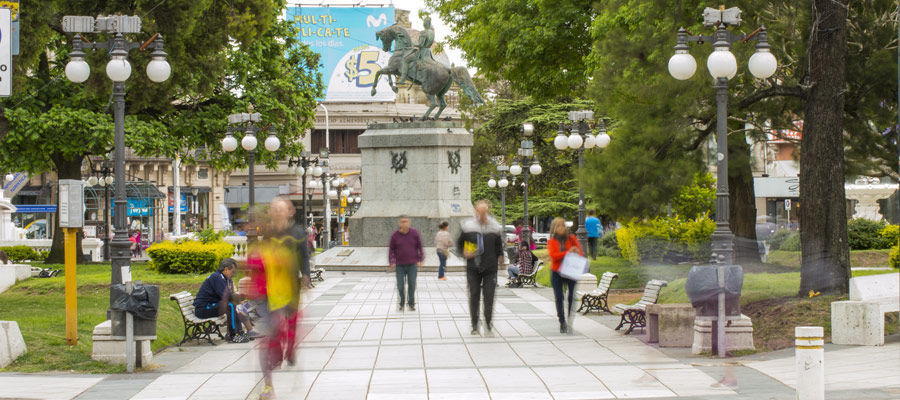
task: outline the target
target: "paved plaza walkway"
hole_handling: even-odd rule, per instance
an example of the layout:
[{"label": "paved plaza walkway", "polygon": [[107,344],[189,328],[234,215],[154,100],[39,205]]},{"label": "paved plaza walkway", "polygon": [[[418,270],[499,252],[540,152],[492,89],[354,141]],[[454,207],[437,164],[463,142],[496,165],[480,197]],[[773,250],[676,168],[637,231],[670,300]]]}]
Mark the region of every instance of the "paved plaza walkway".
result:
[{"label": "paved plaza walkway", "polygon": [[[274,372],[275,391],[279,399],[546,399],[669,398],[717,399],[726,398],[795,399],[791,383],[792,352],[769,360],[758,356],[750,367],[710,358],[691,358],[685,349],[664,352],[641,341],[639,335],[625,335],[612,329],[617,317],[576,317],[574,335],[560,334],[549,289],[499,289],[494,314],[495,335],[471,335],[464,275],[452,274],[446,282],[424,273],[418,277],[417,311],[397,312],[395,280],[391,273],[331,273],[326,281],[305,294],[298,364]],[[0,374],[0,398],[59,399],[255,399],[262,387],[255,341],[247,344],[191,345],[166,351],[154,357],[155,370],[109,376]],[[871,353],[859,360],[888,358],[879,367],[881,384],[853,385],[859,374],[841,384],[831,382],[829,398],[900,398],[900,344],[893,343],[881,348],[861,348]],[[716,384],[726,373],[738,380],[734,387]],[[840,364],[829,361],[830,353],[826,355],[826,370],[837,376]]]}]

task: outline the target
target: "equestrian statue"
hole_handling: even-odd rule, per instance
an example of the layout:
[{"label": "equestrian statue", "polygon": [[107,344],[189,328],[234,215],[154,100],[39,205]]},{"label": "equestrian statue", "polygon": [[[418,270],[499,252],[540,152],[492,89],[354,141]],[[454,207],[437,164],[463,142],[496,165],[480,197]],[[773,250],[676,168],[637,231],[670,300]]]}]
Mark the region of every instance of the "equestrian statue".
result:
[{"label": "equestrian statue", "polygon": [[[432,26],[430,17],[426,17],[424,21],[425,30],[421,33],[418,43],[414,44],[409,33],[405,28],[395,24],[376,32],[376,38],[382,42],[383,51],[392,53],[387,66],[378,71],[375,76],[376,85],[372,86],[371,95],[375,96],[377,83],[382,75],[387,75],[390,84],[395,93],[399,90],[397,85],[403,83],[408,79],[412,84],[420,85],[429,100],[429,107],[420,120],[428,120],[430,114],[434,108],[439,106],[437,113],[429,119],[437,119],[446,107],[445,94],[455,82],[476,105],[484,102],[474,85],[466,68],[453,66],[449,68],[434,60],[431,50],[434,40],[434,30]],[[397,82],[393,82],[393,76],[398,76]]]}]

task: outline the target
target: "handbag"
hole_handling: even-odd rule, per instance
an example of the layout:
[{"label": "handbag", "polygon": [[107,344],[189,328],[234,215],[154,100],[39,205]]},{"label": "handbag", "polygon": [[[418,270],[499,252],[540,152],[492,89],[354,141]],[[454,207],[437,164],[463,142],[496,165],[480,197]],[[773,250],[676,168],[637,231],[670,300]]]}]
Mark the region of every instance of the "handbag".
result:
[{"label": "handbag", "polygon": [[580,279],[583,274],[589,271],[589,260],[585,257],[577,253],[574,249],[568,251],[561,264],[558,272],[562,277],[576,281]]}]

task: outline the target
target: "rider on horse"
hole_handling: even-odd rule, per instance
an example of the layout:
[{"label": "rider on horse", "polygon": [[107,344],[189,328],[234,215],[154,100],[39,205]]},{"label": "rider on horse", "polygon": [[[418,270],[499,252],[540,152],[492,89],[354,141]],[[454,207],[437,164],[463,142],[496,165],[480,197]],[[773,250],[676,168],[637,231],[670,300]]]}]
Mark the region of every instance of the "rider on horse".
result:
[{"label": "rider on horse", "polygon": [[434,43],[435,35],[430,16],[426,16],[424,20],[424,28],[419,37],[419,42],[414,46],[419,50],[411,49],[404,57],[401,66],[401,74],[397,84],[401,84],[408,78],[410,65],[412,65],[412,76],[414,81],[418,69],[417,65],[419,61],[433,60],[433,56],[431,51],[431,47]]}]

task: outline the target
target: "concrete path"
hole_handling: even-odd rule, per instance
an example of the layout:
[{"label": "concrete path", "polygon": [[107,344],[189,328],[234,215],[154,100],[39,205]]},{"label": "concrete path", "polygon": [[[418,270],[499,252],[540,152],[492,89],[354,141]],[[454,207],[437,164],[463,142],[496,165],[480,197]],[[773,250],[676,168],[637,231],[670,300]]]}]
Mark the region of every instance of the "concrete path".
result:
[{"label": "concrete path", "polygon": [[[296,366],[285,366],[275,373],[275,391],[279,399],[561,399],[668,398],[717,399],[726,398],[795,399],[787,372],[777,373],[792,357],[758,362],[751,369],[734,362],[692,357],[683,350],[661,350],[643,343],[638,335],[625,335],[612,329],[618,317],[576,317],[574,335],[560,334],[550,289],[498,289],[494,318],[494,335],[471,335],[464,275],[452,274],[447,281],[439,281],[429,273],[418,278],[417,311],[398,312],[394,275],[379,273],[330,274],[326,281],[304,295],[304,318],[301,325],[302,341]],[[0,398],[57,399],[255,399],[262,387],[255,341],[247,344],[193,345],[164,352],[153,358],[158,367],[152,371],[108,376],[0,374]],[[898,398],[888,385],[866,391],[866,398]],[[716,383],[726,375],[736,378],[738,385],[724,387]],[[851,384],[830,386],[836,396],[856,387]],[[876,350],[870,357],[882,359]]]}]

